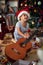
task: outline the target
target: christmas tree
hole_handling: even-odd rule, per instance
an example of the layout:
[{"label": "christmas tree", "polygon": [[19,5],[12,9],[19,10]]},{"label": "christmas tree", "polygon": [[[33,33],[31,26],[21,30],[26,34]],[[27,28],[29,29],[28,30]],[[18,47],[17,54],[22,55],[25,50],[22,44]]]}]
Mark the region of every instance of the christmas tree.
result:
[{"label": "christmas tree", "polygon": [[27,6],[29,7],[31,18],[29,21],[30,26],[31,28],[41,26],[43,26],[43,21],[42,23],[43,15],[43,0],[19,0],[18,4],[18,8],[19,10]]}]

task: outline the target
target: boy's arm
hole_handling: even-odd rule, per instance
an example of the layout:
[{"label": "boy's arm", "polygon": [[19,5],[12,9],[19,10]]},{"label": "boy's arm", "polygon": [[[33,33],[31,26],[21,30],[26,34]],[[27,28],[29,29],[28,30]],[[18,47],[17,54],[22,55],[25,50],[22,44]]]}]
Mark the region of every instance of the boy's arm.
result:
[{"label": "boy's arm", "polygon": [[19,27],[16,27],[17,30],[19,35],[22,35],[20,36],[24,37],[24,35],[21,31]]},{"label": "boy's arm", "polygon": [[23,34],[21,30],[21,26],[20,22],[17,22],[17,23],[15,27],[16,31],[17,29],[18,34],[22,36],[24,38],[28,38],[28,35],[27,34]]},{"label": "boy's arm", "polygon": [[21,28],[16,27],[17,30],[19,35],[20,35],[24,38],[28,38],[30,35],[27,33],[23,34],[20,29]]}]

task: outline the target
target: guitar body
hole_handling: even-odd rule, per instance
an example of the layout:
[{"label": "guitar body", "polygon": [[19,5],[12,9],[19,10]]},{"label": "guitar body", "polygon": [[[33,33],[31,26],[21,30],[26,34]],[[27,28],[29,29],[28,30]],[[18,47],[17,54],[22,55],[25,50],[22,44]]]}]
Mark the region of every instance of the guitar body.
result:
[{"label": "guitar body", "polygon": [[32,45],[32,43],[30,42],[26,43],[25,47],[22,47],[21,44],[27,39],[22,38],[20,39],[15,43],[7,46],[6,45],[5,53],[7,56],[13,60],[24,59],[24,58],[26,55],[27,50],[30,49],[31,49]]}]

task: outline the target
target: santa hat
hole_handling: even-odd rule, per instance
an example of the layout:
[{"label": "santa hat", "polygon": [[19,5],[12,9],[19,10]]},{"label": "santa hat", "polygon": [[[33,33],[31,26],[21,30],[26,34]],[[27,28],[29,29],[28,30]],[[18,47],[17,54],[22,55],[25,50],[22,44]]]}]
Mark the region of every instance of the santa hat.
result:
[{"label": "santa hat", "polygon": [[23,14],[26,14],[28,17],[29,20],[30,16],[30,15],[28,7],[25,7],[24,9],[17,11],[16,15],[19,21],[19,17]]}]

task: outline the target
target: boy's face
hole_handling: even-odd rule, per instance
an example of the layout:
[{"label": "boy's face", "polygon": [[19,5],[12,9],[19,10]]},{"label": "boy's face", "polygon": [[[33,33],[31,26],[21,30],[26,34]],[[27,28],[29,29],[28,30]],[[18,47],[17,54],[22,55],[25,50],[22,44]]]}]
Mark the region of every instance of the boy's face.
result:
[{"label": "boy's face", "polygon": [[23,22],[26,22],[28,20],[28,16],[26,14],[22,14],[20,18]]}]

